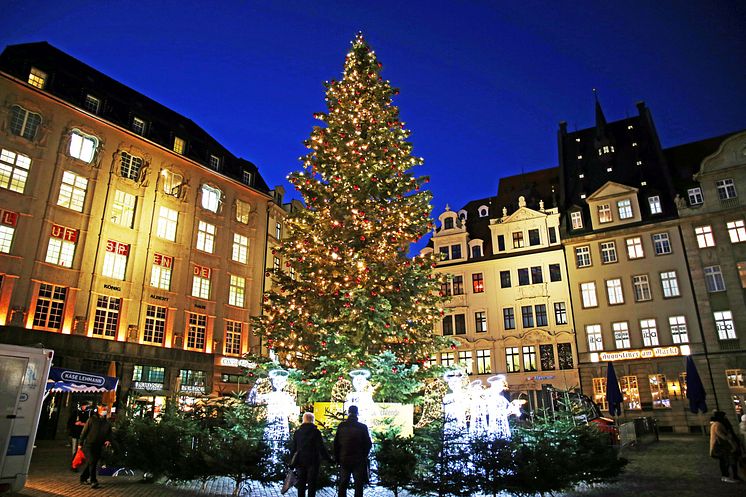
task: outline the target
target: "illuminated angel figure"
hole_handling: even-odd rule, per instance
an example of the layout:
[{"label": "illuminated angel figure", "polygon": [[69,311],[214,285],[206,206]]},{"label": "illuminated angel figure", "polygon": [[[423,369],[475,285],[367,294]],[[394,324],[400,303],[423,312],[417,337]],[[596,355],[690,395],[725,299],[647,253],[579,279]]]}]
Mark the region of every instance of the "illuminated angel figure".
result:
[{"label": "illuminated angel figure", "polygon": [[488,414],[484,388],[481,380],[477,379],[469,384],[469,409],[470,413],[469,434],[475,438],[480,438],[487,432],[488,426]]},{"label": "illuminated angel figure", "polygon": [[351,405],[358,406],[358,421],[370,427],[376,415],[376,407],[372,395],[373,389],[368,380],[371,374],[369,370],[365,369],[358,369],[350,372],[349,374],[352,379],[352,383],[354,390],[348,393],[344,405],[344,412],[346,413]]},{"label": "illuminated angel figure", "polygon": [[445,373],[444,379],[448,385],[450,392],[444,395],[443,399],[444,431],[451,433],[460,433],[466,431],[466,412],[468,400],[464,387],[463,374],[460,370],[453,370]]},{"label": "illuminated angel figure", "polygon": [[502,393],[506,389],[507,383],[505,375],[497,375],[491,377],[487,380],[490,386],[485,395],[485,401],[489,418],[487,428],[487,433],[500,438],[510,438],[511,433],[508,421],[508,417],[511,415],[521,416],[520,405],[525,401],[517,400],[509,402]]},{"label": "illuminated angel figure", "polygon": [[272,444],[275,449],[279,449],[289,436],[289,417],[299,414],[299,409],[291,395],[284,390],[287,384],[288,371],[277,369],[269,372],[269,377],[272,384],[273,390],[268,393],[257,395],[259,403],[266,404],[267,422],[264,433],[264,437]]}]

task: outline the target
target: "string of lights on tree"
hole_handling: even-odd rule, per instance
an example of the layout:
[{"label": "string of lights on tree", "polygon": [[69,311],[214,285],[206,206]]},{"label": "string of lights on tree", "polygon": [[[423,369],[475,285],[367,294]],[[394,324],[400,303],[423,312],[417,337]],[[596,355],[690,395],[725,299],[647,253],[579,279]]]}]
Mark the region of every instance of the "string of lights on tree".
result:
[{"label": "string of lights on tree", "polygon": [[431,194],[422,188],[429,179],[412,175],[411,169],[424,161],[412,155],[412,144],[407,141],[410,134],[391,100],[399,92],[380,76],[382,65],[360,33],[346,56],[342,80],[325,82],[327,112],[313,115],[324,125],[316,126],[305,144],[310,153],[300,158],[304,169],[287,176],[302,197],[306,208],[291,212],[286,220],[286,237],[273,253],[284,260],[286,266],[272,272],[274,285],[264,298],[264,313],[257,323],[257,332],[285,364],[306,369],[307,377],[329,378],[329,384],[317,387],[331,394],[331,385],[353,367],[364,367],[373,356],[390,350],[402,365],[421,364],[446,343],[432,332],[440,314],[439,277],[434,273],[435,259],[431,256],[408,259],[407,248],[433,228]]}]

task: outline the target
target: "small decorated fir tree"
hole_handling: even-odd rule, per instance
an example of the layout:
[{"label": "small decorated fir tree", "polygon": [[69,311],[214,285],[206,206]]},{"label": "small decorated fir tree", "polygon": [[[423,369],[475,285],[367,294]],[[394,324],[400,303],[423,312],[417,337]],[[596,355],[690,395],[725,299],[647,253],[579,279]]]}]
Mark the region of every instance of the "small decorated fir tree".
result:
[{"label": "small decorated fir tree", "polygon": [[319,379],[314,388],[319,398],[329,394],[332,383],[354,368],[367,366],[372,357],[390,350],[404,366],[422,362],[444,344],[433,332],[434,321],[440,316],[439,280],[433,271],[434,260],[430,257],[407,258],[408,248],[432,228],[430,193],[421,189],[427,178],[413,176],[410,170],[423,162],[412,154],[412,144],[391,98],[399,92],[380,76],[381,65],[362,35],[357,35],[345,60],[343,79],[326,83],[328,112],[313,116],[325,125],[315,127],[306,143],[311,152],[301,158],[304,170],[290,174],[289,179],[303,197],[306,208],[290,214],[286,221],[287,237],[276,250],[287,266],[274,273],[275,284],[264,300],[264,315],[257,320],[257,332],[283,363],[303,368],[310,377]]}]

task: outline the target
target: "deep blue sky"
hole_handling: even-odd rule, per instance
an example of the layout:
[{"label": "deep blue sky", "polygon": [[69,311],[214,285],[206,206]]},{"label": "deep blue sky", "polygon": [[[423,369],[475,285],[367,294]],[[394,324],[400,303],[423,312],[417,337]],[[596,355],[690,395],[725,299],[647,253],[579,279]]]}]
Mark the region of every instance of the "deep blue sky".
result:
[{"label": "deep blue sky", "polygon": [[664,147],[746,128],[746,1],[588,1],[560,2],[379,0],[375,2],[309,1],[31,1],[5,0],[0,23],[0,45],[45,40],[114,78],[194,120],[236,154],[256,163],[269,185],[285,184],[285,174],[301,167],[298,158],[314,123],[312,113],[325,110],[323,81],[340,77],[344,57],[356,32],[362,30],[383,64],[383,75],[402,91],[396,102],[411,132],[416,154],[427,161],[417,172],[430,175],[436,217],[448,202],[454,210],[471,200],[495,194],[499,177],[557,165],[556,131],[560,120],[568,121],[570,130],[593,125],[593,89],[597,87],[608,121],[636,113],[635,102],[644,99],[651,109]]}]

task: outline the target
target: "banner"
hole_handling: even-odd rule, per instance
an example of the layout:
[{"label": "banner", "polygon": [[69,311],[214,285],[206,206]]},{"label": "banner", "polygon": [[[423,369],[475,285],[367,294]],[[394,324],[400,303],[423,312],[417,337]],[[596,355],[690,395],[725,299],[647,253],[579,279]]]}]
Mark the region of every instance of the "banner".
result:
[{"label": "banner", "polygon": [[98,392],[115,391],[118,385],[119,379],[103,375],[71,370],[63,368],[53,367],[50,370],[46,386],[46,392],[76,392],[81,393]]}]

